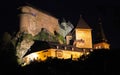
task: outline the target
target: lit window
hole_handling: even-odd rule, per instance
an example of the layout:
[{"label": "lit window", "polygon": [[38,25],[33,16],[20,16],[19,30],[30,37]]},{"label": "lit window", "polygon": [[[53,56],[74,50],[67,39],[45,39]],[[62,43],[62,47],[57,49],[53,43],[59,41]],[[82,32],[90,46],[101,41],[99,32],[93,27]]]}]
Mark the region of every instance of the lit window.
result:
[{"label": "lit window", "polygon": [[101,46],[98,46],[98,48],[101,48]]},{"label": "lit window", "polygon": [[97,45],[95,48],[98,49]]}]

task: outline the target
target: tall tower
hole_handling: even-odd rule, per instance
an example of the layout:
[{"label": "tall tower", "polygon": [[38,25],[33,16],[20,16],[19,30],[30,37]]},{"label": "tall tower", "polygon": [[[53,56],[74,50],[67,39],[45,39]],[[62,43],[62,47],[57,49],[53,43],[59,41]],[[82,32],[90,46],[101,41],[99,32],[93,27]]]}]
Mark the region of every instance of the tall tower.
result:
[{"label": "tall tower", "polygon": [[94,49],[111,49],[109,48],[110,44],[108,44],[108,42],[104,33],[104,31],[102,25],[101,18],[99,18],[98,20],[98,24],[97,28],[98,26],[97,31],[96,40],[94,45]]},{"label": "tall tower", "polygon": [[74,27],[71,22],[68,21],[67,23],[66,21],[63,17],[63,20],[60,25],[59,32],[59,34],[63,36],[63,37],[67,37],[66,36]]},{"label": "tall tower", "polygon": [[84,20],[82,17],[82,15],[80,15],[80,20],[79,20],[77,25],[75,29],[75,40],[73,45],[79,48],[92,48],[92,37],[91,30],[92,30]]}]

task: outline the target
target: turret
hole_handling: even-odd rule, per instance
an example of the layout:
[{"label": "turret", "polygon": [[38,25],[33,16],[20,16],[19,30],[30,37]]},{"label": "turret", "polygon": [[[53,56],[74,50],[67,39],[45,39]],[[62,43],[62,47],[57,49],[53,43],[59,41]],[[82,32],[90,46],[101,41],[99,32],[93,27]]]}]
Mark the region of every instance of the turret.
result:
[{"label": "turret", "polygon": [[98,21],[97,29],[96,40],[94,45],[94,49],[111,49],[109,48],[110,44],[108,42],[108,40],[107,40],[105,35],[104,32],[102,25],[101,18],[99,18]]},{"label": "turret", "polygon": [[82,48],[92,48],[92,37],[91,30],[92,30],[82,17],[81,15],[80,18],[74,31],[75,35],[75,40],[73,44],[75,47]]}]

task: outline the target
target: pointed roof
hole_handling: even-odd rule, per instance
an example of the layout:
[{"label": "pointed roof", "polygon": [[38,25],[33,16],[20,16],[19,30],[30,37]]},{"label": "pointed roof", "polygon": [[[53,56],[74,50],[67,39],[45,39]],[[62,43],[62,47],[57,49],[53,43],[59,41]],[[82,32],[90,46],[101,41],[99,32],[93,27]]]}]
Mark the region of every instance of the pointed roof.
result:
[{"label": "pointed roof", "polygon": [[97,39],[103,42],[107,42],[106,35],[105,37],[104,31],[102,25],[101,18],[99,18],[98,21],[98,28]]},{"label": "pointed roof", "polygon": [[76,27],[77,28],[87,29],[91,29],[87,23],[86,23],[82,17],[82,15],[80,15],[80,18]]},{"label": "pointed roof", "polygon": [[63,18],[62,22],[66,22],[65,18]]}]

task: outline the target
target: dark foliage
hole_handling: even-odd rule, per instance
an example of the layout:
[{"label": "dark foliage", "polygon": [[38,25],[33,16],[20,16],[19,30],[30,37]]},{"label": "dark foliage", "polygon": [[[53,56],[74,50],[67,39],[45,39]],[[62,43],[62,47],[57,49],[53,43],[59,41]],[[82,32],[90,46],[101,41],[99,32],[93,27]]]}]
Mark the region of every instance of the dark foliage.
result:
[{"label": "dark foliage", "polygon": [[[119,66],[119,55],[120,57],[119,53],[120,51],[118,50],[96,50],[94,51],[84,60],[79,59],[79,61],[73,61],[70,59],[66,60],[60,59],[54,58],[56,59],[49,58],[44,62],[34,62],[29,65],[28,65],[24,67],[19,66],[15,61],[13,62],[11,62],[13,58],[12,56],[13,56],[11,52],[11,55],[7,54],[6,54],[2,56],[1,55],[1,58],[3,62],[0,64],[4,67],[1,67],[2,71],[1,70],[2,74],[3,75],[8,73],[11,74],[16,74],[14,75],[20,74],[24,74],[29,75],[27,74],[34,75],[42,74],[49,75],[72,75],[81,74],[98,75],[108,74],[111,75],[119,75],[120,73],[119,68],[118,70]],[[4,56],[6,57],[3,58],[2,57]],[[4,59],[5,58],[5,61]]]}]

